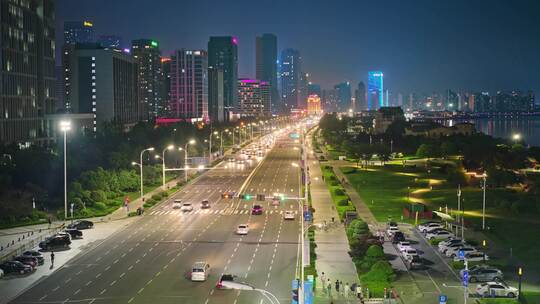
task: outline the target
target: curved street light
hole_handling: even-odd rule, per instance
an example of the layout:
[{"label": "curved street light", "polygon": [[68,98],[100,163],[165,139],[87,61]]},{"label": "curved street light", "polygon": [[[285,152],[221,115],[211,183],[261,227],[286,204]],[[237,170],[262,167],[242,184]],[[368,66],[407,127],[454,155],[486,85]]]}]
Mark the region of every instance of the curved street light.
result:
[{"label": "curved street light", "polygon": [[155,148],[151,147],[141,151],[140,156],[140,163],[132,162],[132,165],[138,165],[140,168],[140,196],[143,200],[144,198],[143,179],[143,156],[144,152],[149,151],[154,151],[154,149]]},{"label": "curved street light", "polygon": [[71,121],[69,120],[63,120],[61,121],[60,122],[60,129],[63,133],[64,163],[64,200],[65,214],[64,219],[67,219],[67,131],[71,131]]},{"label": "curved street light", "polygon": [[193,139],[191,139],[185,144],[184,149],[184,156],[185,154],[184,161],[184,168],[185,182],[187,182],[188,178],[187,174],[188,164],[187,166],[188,154],[188,145],[193,145],[197,142]]}]

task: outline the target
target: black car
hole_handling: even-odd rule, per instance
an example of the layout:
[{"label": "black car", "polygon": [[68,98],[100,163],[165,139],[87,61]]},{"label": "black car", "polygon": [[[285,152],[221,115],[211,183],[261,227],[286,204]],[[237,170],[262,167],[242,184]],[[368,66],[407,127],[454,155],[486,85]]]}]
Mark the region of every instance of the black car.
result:
[{"label": "black car", "polygon": [[59,234],[54,236],[50,237],[43,241],[39,243],[39,247],[43,250],[48,250],[56,248],[64,248],[68,247],[71,243],[71,241],[69,237],[69,235],[65,235]]},{"label": "black car", "polygon": [[83,232],[77,229],[66,229],[64,232],[68,233],[71,237],[73,239],[79,239],[83,237]]},{"label": "black car", "polygon": [[37,258],[24,256],[18,256],[14,258],[14,261],[18,261],[24,264],[32,267],[33,269],[37,267],[39,263],[38,262]]},{"label": "black car", "polygon": [[38,261],[38,265],[43,265],[44,263],[44,258],[42,254],[38,251],[33,250],[29,250],[22,253],[21,256],[26,257],[33,257],[37,259]]},{"label": "black car", "polygon": [[406,265],[409,270],[420,269],[424,268],[424,264],[422,260],[419,256],[413,256],[410,258],[405,260]]},{"label": "black car", "polygon": [[396,244],[402,241],[405,241],[405,236],[402,231],[398,231],[394,233],[392,237],[392,243],[395,244]]},{"label": "black car", "polygon": [[0,265],[0,269],[2,269],[3,270],[5,274],[14,273],[24,274],[32,272],[33,268],[18,261],[8,261],[1,264]]},{"label": "black car", "polygon": [[77,229],[81,230],[84,229],[89,229],[93,228],[94,224],[93,222],[86,220],[79,220],[72,223],[67,226],[68,229]]}]

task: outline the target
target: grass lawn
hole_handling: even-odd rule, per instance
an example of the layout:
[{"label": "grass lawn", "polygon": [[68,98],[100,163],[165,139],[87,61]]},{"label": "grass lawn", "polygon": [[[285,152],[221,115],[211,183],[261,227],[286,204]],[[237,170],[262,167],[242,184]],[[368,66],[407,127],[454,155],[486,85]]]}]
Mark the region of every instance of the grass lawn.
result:
[{"label": "grass lawn", "polygon": [[[400,221],[403,208],[407,206],[409,200],[423,203],[431,210],[445,210],[447,206],[449,212],[457,208],[457,189],[447,183],[443,174],[434,169],[428,174],[424,168],[391,164],[384,167],[376,166],[365,170],[346,167],[341,169],[373,213],[377,220],[384,222],[389,216]],[[527,266],[540,270],[540,265],[537,258],[540,254],[540,246],[530,246],[540,243],[540,233],[521,233],[525,231],[540,231],[540,220],[533,214],[517,215],[507,210],[494,206],[494,202],[504,197],[510,201],[518,200],[522,194],[508,189],[496,189],[488,188],[486,195],[486,226],[490,227],[487,237],[497,243],[501,255],[509,257],[511,247],[514,256]],[[477,187],[462,188],[462,205],[465,209],[465,220],[473,225],[473,230],[481,228],[482,202],[483,191]],[[405,222],[413,223],[414,219],[405,219]]]}]

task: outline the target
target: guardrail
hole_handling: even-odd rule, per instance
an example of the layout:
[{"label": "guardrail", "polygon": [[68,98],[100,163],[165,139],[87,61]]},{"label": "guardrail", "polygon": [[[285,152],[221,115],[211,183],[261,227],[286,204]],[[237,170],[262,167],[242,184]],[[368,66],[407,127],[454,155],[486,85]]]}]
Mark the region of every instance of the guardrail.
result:
[{"label": "guardrail", "polygon": [[66,227],[63,224],[62,225],[50,228],[43,229],[39,229],[34,231],[29,231],[18,234],[9,242],[0,245],[0,263],[5,261],[10,260],[15,256],[19,255],[25,251],[31,249],[35,247],[42,241],[46,238],[57,233]]}]

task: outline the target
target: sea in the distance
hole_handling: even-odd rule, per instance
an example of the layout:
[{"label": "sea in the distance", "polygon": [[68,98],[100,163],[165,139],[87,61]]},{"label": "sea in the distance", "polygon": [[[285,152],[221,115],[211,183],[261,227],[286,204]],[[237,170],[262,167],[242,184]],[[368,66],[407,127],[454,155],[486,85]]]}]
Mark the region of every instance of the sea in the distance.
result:
[{"label": "sea in the distance", "polygon": [[525,143],[532,146],[540,146],[540,116],[518,116],[516,117],[500,117],[480,118],[461,120],[448,120],[444,123],[447,125],[452,125],[458,122],[462,122],[467,121],[475,124],[477,131],[495,137],[511,139],[514,134],[519,134]]}]

